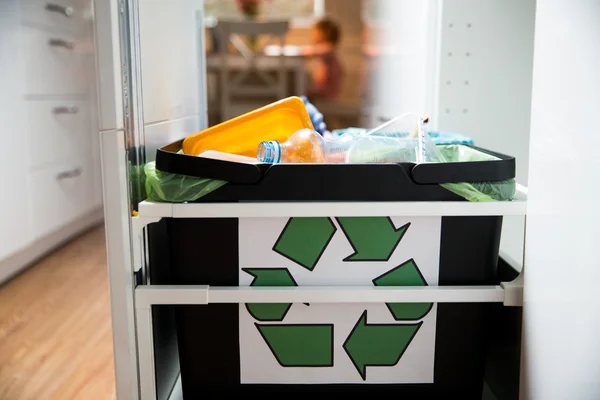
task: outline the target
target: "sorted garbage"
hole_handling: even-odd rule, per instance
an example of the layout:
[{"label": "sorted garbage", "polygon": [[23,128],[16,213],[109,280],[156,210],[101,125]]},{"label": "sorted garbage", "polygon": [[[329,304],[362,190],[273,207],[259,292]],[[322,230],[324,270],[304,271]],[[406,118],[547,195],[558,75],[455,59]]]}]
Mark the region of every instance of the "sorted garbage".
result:
[{"label": "sorted garbage", "polygon": [[[355,133],[346,133],[340,136],[323,138],[314,130],[304,129],[293,134],[287,142],[271,141],[260,143],[258,150],[258,157],[259,161],[272,164],[281,163],[319,163],[323,162],[334,163],[387,163],[410,162],[435,162],[433,155],[437,154],[430,149],[435,146],[422,129],[423,121],[413,114],[405,114],[375,129],[367,132]],[[390,137],[376,135],[381,130],[390,128],[396,131],[403,129],[410,133],[405,137]]]},{"label": "sorted garbage", "polygon": [[257,158],[259,162],[272,164],[283,163],[321,163],[325,161],[324,140],[322,136],[316,131],[309,129],[303,129],[296,132],[284,143],[280,143],[277,141],[269,141],[263,142],[259,145],[257,153]]},{"label": "sorted garbage", "polygon": [[[500,160],[495,156],[471,147],[473,140],[465,136],[440,132],[429,132],[423,127],[427,119],[414,114],[403,114],[373,129],[351,128],[334,131],[327,135],[319,131],[326,128],[318,110],[307,111],[308,101],[297,97],[290,97],[190,136],[183,140],[180,153],[228,162],[248,164],[311,163],[349,163],[354,164],[377,163],[462,163]],[[228,184],[226,180],[214,179],[162,172],[152,162],[145,165],[143,177],[147,198],[154,201],[175,202],[195,201]],[[438,183],[445,189],[471,202],[502,201],[513,199],[516,189],[516,183],[514,179],[504,181],[484,182],[460,182]]]},{"label": "sorted garbage", "polygon": [[[147,163],[144,169],[146,194],[149,200],[164,202],[188,202],[197,200],[227,184],[227,181],[195,177],[178,174],[166,173],[156,169],[155,162]],[[513,178],[505,181],[445,183],[439,185],[468,201],[475,202],[504,201],[513,199],[516,191],[516,182]],[[498,160],[498,158],[464,145],[442,145],[437,147],[445,162],[458,162],[491,161]]]}]

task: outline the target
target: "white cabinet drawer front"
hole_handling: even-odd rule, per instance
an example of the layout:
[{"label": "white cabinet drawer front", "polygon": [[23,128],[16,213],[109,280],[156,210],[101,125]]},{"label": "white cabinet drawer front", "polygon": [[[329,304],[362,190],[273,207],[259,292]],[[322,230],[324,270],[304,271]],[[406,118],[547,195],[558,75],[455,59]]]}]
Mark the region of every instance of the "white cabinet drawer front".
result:
[{"label": "white cabinet drawer front", "polygon": [[58,95],[83,94],[87,92],[88,81],[90,77],[86,67],[86,60],[89,56],[89,50],[87,44],[71,35],[63,34],[52,34],[30,28],[23,28],[24,53],[25,57],[24,63],[26,90],[26,95]]},{"label": "white cabinet drawer front", "polygon": [[90,153],[92,137],[89,104],[85,101],[69,101],[46,100],[42,101],[26,101],[27,116],[26,120],[27,126],[27,142],[28,169],[34,169],[66,159],[86,157]]},{"label": "white cabinet drawer front", "polygon": [[49,234],[71,222],[89,211],[93,197],[93,178],[92,163],[90,159],[81,159],[70,162],[66,162],[59,166],[33,172],[29,174],[31,214],[30,223],[32,235],[37,239]]},{"label": "white cabinet drawer front", "polygon": [[91,20],[91,2],[79,0],[21,0],[21,17],[23,22],[54,29],[77,31],[85,29],[86,24],[89,24]]}]

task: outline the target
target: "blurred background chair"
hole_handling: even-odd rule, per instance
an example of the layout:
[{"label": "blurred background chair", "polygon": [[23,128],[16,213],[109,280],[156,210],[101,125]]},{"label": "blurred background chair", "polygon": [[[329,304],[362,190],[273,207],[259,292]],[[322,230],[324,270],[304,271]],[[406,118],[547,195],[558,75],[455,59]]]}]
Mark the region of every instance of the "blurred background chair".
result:
[{"label": "blurred background chair", "polygon": [[[220,67],[218,72],[219,78],[219,112],[221,121],[229,119],[287,96],[288,86],[288,75],[286,70],[285,61],[286,56],[282,52],[274,55],[266,55],[263,51],[265,45],[276,43],[283,48],[286,35],[289,29],[289,21],[258,22],[250,21],[219,21],[217,25],[219,44]],[[232,54],[230,50],[232,45],[238,54]]]}]

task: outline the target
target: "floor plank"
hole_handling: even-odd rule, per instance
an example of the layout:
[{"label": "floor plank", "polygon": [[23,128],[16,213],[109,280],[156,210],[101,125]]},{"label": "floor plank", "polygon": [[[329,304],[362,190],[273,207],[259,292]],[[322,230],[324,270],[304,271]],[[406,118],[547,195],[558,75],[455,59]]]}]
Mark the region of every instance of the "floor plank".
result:
[{"label": "floor plank", "polygon": [[0,288],[0,400],[67,400],[71,399],[100,400],[115,399],[112,338],[104,234],[103,227],[94,229],[60,249]]}]

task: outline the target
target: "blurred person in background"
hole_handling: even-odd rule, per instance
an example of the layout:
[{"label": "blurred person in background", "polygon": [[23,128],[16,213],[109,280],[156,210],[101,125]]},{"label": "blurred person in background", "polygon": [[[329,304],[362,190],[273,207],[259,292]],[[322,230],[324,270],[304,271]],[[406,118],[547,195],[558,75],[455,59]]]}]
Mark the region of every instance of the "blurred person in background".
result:
[{"label": "blurred person in background", "polygon": [[341,92],[344,70],[337,55],[337,47],[341,38],[341,31],[339,25],[331,19],[324,18],[315,23],[311,31],[311,37],[312,45],[304,48],[304,54],[313,57],[312,63],[311,74],[312,81],[308,89],[308,99],[312,102],[320,100],[336,100]]}]

